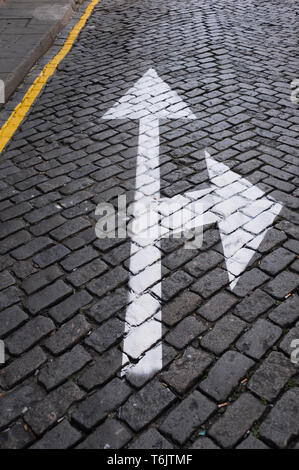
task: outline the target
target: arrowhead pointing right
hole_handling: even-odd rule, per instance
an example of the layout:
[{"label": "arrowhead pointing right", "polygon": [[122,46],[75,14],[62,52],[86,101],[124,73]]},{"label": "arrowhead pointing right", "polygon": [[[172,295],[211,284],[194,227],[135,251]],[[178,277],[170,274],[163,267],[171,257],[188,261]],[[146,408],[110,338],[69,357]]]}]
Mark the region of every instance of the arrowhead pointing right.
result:
[{"label": "arrowhead pointing right", "polygon": [[158,119],[178,119],[182,118],[193,119],[197,118],[191,111],[186,103],[159,77],[154,69],[149,69],[123,97],[109,110],[104,114],[103,119],[140,119],[144,117],[151,116]]},{"label": "arrowhead pointing right", "polygon": [[226,265],[230,282],[231,291],[235,288],[240,278],[240,276],[245,270],[283,206],[270,197],[266,196],[262,190],[238,174],[234,172],[227,166],[214,160],[206,151],[206,161],[214,196],[220,198],[217,204],[212,208],[212,212],[216,212],[221,218],[218,222]]}]

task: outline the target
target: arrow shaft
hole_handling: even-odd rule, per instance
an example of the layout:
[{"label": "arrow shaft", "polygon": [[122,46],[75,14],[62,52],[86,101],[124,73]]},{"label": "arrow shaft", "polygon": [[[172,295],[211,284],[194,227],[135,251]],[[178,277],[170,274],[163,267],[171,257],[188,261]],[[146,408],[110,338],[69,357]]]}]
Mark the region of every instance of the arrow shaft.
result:
[{"label": "arrow shaft", "polygon": [[156,347],[154,354],[146,354],[147,350],[156,343],[160,341],[162,336],[161,313],[161,305],[159,300],[161,296],[161,255],[159,237],[159,220],[151,217],[150,228],[148,224],[148,213],[140,214],[140,205],[146,208],[155,200],[160,198],[160,168],[159,147],[160,143],[159,134],[159,119],[148,116],[140,120],[138,149],[136,171],[136,187],[134,200],[138,205],[139,209],[133,210],[133,221],[140,222],[145,218],[145,234],[150,232],[150,235],[142,236],[134,230],[131,239],[130,271],[129,290],[130,302],[126,311],[126,335],[123,345],[123,364],[127,362],[127,356],[136,360],[141,359],[138,365],[130,369],[130,374],[142,374],[160,370],[162,366],[162,348],[161,344]]}]

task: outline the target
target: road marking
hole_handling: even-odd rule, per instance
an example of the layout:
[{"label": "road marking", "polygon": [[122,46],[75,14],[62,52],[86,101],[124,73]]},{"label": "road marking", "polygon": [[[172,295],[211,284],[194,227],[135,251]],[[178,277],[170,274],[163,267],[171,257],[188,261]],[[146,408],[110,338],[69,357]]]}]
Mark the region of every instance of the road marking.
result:
[{"label": "road marking", "polygon": [[135,206],[133,212],[133,228],[131,238],[131,244],[129,292],[129,304],[126,311],[126,335],[123,342],[123,364],[127,363],[127,355],[133,362],[122,373],[130,376],[151,375],[162,369],[162,326],[161,322],[162,278],[160,240],[170,233],[182,233],[187,228],[218,223],[231,290],[235,288],[239,280],[276,217],[280,213],[282,206],[258,188],[223,164],[216,161],[205,151],[205,156],[210,182],[210,187],[170,198],[160,198],[159,119],[197,119],[185,102],[159,78],[155,70],[151,69],[105,114],[102,119],[131,119],[140,120],[136,175]]},{"label": "road marking", "polygon": [[[148,208],[160,198],[159,120],[164,118],[171,119],[195,119],[195,116],[176,93],[164,82],[160,79],[155,70],[151,69],[120,99],[121,100],[102,117],[106,119],[140,119],[136,175],[136,187],[134,199],[137,203],[133,215],[135,226],[140,222],[145,212],[139,213],[138,208]],[[158,211],[151,220],[152,224],[149,228],[146,221],[145,230],[135,230],[135,234],[131,237],[131,247],[129,293],[130,303],[126,312],[126,335],[123,345],[123,363],[127,362],[127,355],[136,360],[155,344],[160,341],[162,336],[161,313],[161,298],[162,294],[161,279],[161,254],[160,247],[161,229]],[[161,344],[155,349],[155,353],[144,357],[142,368],[136,366],[136,374],[142,374],[146,371],[160,370],[162,366],[162,349]],[[146,266],[139,272],[140,259],[146,259]],[[146,315],[138,315],[141,309]],[[154,285],[154,291],[150,288]]]},{"label": "road marking", "polygon": [[57,67],[71,49],[80,32],[86,23],[96,5],[98,4],[100,0],[92,0],[86,8],[84,13],[69,34],[63,46],[54,58],[52,58],[32,84],[21,101],[16,107],[8,119],[0,130],[0,154],[23,121],[30,109],[49,79],[54,73]]}]

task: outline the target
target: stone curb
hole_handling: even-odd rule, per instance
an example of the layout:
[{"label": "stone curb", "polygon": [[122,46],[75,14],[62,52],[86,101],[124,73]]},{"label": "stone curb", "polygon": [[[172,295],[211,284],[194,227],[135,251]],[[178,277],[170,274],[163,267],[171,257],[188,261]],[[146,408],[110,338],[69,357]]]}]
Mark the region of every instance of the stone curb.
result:
[{"label": "stone curb", "polygon": [[7,74],[7,76],[3,75],[3,79],[5,88],[5,100],[6,102],[15,91],[34,65],[49,49],[53,44],[57,36],[70,20],[74,12],[85,0],[68,0],[69,5],[67,7],[62,18],[60,18],[50,26],[43,36],[39,39],[37,43],[23,58],[13,72]]}]

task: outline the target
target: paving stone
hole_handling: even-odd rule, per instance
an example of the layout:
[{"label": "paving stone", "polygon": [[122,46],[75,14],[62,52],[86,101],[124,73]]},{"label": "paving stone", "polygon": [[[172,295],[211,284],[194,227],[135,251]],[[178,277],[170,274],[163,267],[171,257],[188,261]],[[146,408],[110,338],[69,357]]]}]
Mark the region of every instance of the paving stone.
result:
[{"label": "paving stone", "polygon": [[20,290],[13,286],[1,291],[0,302],[0,310],[6,309],[7,308],[14,304],[18,303],[21,299],[21,294]]},{"label": "paving stone", "polygon": [[28,315],[18,306],[14,306],[0,312],[0,337],[2,338],[11,333],[23,324],[28,319]]},{"label": "paving stone", "polygon": [[[211,250],[202,253],[196,257],[186,264],[185,269],[188,273],[197,278],[204,275],[208,270],[215,267],[223,262],[223,256],[216,252]],[[184,250],[189,251],[193,252],[193,250]]]},{"label": "paving stone", "polygon": [[236,449],[249,450],[258,450],[269,449],[269,447],[260,440],[256,438],[251,435],[250,435],[240,443],[236,448]]},{"label": "paving stone", "polygon": [[21,354],[29,349],[49,334],[55,329],[55,326],[51,319],[40,315],[35,318],[29,321],[15,332],[8,337],[5,342],[7,348],[10,354],[17,355]]},{"label": "paving stone", "polygon": [[222,292],[214,296],[197,311],[200,316],[209,321],[215,321],[219,319],[223,315],[229,311],[236,303],[237,299],[231,295],[225,292]]},{"label": "paving stone", "polygon": [[120,266],[113,269],[107,273],[99,277],[95,280],[90,282],[87,286],[87,288],[91,293],[95,294],[100,297],[110,291],[120,286],[128,280],[129,273]]},{"label": "paving stone", "polygon": [[15,360],[2,370],[0,374],[0,383],[2,388],[7,389],[11,388],[15,385],[24,380],[31,375],[43,364],[47,361],[47,356],[39,346],[38,346],[33,349],[22,356],[22,358]]},{"label": "paving stone", "polygon": [[277,397],[288,381],[296,372],[296,368],[283,354],[276,352],[272,352],[265,360],[250,379],[248,386],[251,391],[263,398],[269,401],[273,401]]},{"label": "paving stone", "polygon": [[59,355],[78,342],[85,336],[86,336],[91,329],[91,325],[86,321],[84,315],[78,315],[66,323],[62,326],[44,342],[44,346],[54,355]]},{"label": "paving stone", "polygon": [[129,399],[122,407],[120,411],[120,418],[126,422],[135,432],[139,431],[156,418],[175,401],[176,397],[170,390],[157,381],[151,381],[138,392],[132,395]]},{"label": "paving stone", "polygon": [[268,321],[263,319],[259,319],[254,324],[250,330],[243,334],[241,338],[238,341],[236,345],[239,350],[245,354],[255,359],[260,359],[278,340],[282,333],[282,329]]},{"label": "paving stone", "polygon": [[17,247],[26,243],[32,238],[31,234],[29,234],[26,230],[22,230],[14,234],[13,234],[1,241],[0,250],[0,254],[4,254],[9,252]]},{"label": "paving stone", "polygon": [[121,351],[116,348],[114,348],[103,354],[98,358],[97,357],[96,362],[81,375],[78,381],[79,385],[89,391],[99,386],[104,384],[115,375],[122,367],[126,363],[122,364],[122,355]]},{"label": "paving stone", "polygon": [[62,259],[68,254],[71,253],[69,249],[62,245],[56,245],[44,251],[33,258],[33,262],[39,266],[40,268],[44,268]]},{"label": "paving stone", "polygon": [[175,447],[166,439],[154,428],[150,428],[150,429],[142,433],[133,443],[129,444],[128,449],[134,449],[138,450],[143,449],[172,449]]},{"label": "paving stone", "polygon": [[260,426],[260,436],[268,442],[272,443],[280,448],[285,448],[292,437],[298,435],[299,429],[299,415],[298,417],[299,409],[299,390],[297,387],[286,392],[280,399]]},{"label": "paving stone", "polygon": [[8,392],[1,397],[0,406],[0,429],[8,426],[12,422],[22,416],[22,415],[26,409],[34,405],[35,403],[43,398],[45,394],[43,390],[38,386],[34,384],[24,383],[12,391]]},{"label": "paving stone", "polygon": [[34,439],[33,435],[32,435],[26,430],[23,422],[17,422],[9,428],[5,430],[0,433],[0,450],[16,450],[21,449],[29,445]]},{"label": "paving stone", "polygon": [[209,435],[216,440],[219,444],[225,448],[232,448],[262,415],[265,409],[262,403],[250,394],[248,393],[243,393],[234,403],[229,406],[223,416],[219,418],[209,431]]},{"label": "paving stone", "polygon": [[121,288],[104,297],[100,301],[93,305],[91,309],[86,312],[88,316],[94,320],[99,324],[106,320],[119,311],[128,304],[129,300],[128,292],[126,288]]},{"label": "paving stone", "polygon": [[12,252],[12,256],[18,260],[23,260],[33,256],[33,255],[42,250],[48,247],[53,243],[52,240],[47,237],[41,237],[33,239],[26,244],[19,248],[18,248]]},{"label": "paving stone", "polygon": [[198,381],[203,372],[211,365],[213,359],[209,354],[204,351],[196,349],[192,347],[188,347],[181,356],[172,363],[167,371],[163,371],[161,375],[163,381],[165,382],[179,394],[183,394]]},{"label": "paving stone", "polygon": [[28,277],[22,282],[21,287],[27,294],[31,294],[35,292],[56,280],[63,275],[63,271],[58,268],[59,267],[55,265],[39,271]]},{"label": "paving stone", "polygon": [[269,274],[273,276],[277,274],[284,269],[296,258],[295,254],[283,248],[279,248],[268,255],[264,257],[260,264],[260,268]]},{"label": "paving stone", "polygon": [[183,348],[202,333],[206,330],[206,327],[203,323],[192,316],[188,316],[188,317],[181,321],[166,337],[166,341],[173,346],[179,349]]},{"label": "paving stone", "polygon": [[73,382],[69,381],[69,382],[58,388],[36,403],[24,414],[24,419],[36,435],[41,435],[61,418],[72,405],[83,398],[84,394]]},{"label": "paving stone", "polygon": [[234,310],[234,314],[238,316],[244,320],[248,322],[253,322],[256,318],[270,309],[275,303],[274,299],[260,289],[258,289],[246,297],[236,306]]},{"label": "paving stone", "polygon": [[186,316],[196,310],[201,303],[201,297],[194,293],[188,291],[184,291],[183,293],[177,296],[172,300],[166,303],[163,307],[163,316],[162,318],[163,322],[170,326],[171,326],[177,323]]},{"label": "paving stone", "polygon": [[72,414],[72,419],[86,430],[89,430],[94,427],[106,418],[108,414],[119,407],[131,394],[131,388],[124,382],[118,378],[115,378],[98,391],[84,400],[76,409]]},{"label": "paving stone", "polygon": [[61,280],[59,280],[54,283],[38,292],[32,295],[27,299],[25,303],[30,312],[34,315],[51,306],[57,302],[63,299],[72,293],[71,287],[66,284]]},{"label": "paving stone", "polygon": [[100,276],[104,272],[109,268],[101,259],[96,259],[84,266],[71,273],[66,279],[75,287],[79,287],[82,285],[87,283],[96,277]]},{"label": "paving stone", "polygon": [[132,436],[128,429],[120,422],[115,419],[108,419],[101,425],[76,448],[81,449],[119,449],[124,446],[125,446]]},{"label": "paving stone", "polygon": [[73,446],[81,439],[82,435],[79,431],[69,424],[70,423],[65,419],[57,425],[52,429],[45,434],[39,441],[30,447],[30,449],[50,450],[53,449],[53,450],[66,449]]},{"label": "paving stone", "polygon": [[200,341],[200,345],[206,349],[218,355],[224,352],[236,339],[242,332],[246,328],[247,324],[235,316],[230,314],[228,314],[217,322],[212,330],[207,333]]},{"label": "paving stone", "polygon": [[98,256],[98,252],[91,247],[87,246],[69,255],[65,260],[60,263],[63,268],[67,271],[72,271],[72,270],[76,269],[82,265],[87,263]]},{"label": "paving stone", "polygon": [[264,273],[260,270],[256,268],[254,268],[249,271],[244,273],[241,278],[237,285],[234,289],[234,294],[238,296],[243,297],[255,289],[263,284],[268,280],[269,280],[269,276]]},{"label": "paving stone", "polygon": [[31,274],[35,272],[36,272],[36,268],[33,266],[32,261],[28,261],[30,260],[26,261],[22,261],[14,264],[15,265],[11,268],[15,275],[22,280],[26,278]]},{"label": "paving stone", "polygon": [[285,300],[269,314],[269,319],[275,323],[282,327],[287,327],[291,325],[298,320],[299,316],[299,297],[295,294]]},{"label": "paving stone", "polygon": [[299,285],[299,275],[286,271],[279,274],[264,287],[264,290],[276,298],[282,300],[288,294],[294,291]]},{"label": "paving stone", "polygon": [[244,377],[249,369],[255,364],[252,360],[241,354],[235,351],[228,351],[221,356],[221,357],[215,364],[210,371],[208,377],[200,383],[200,389],[212,397],[219,402],[223,401],[231,394],[233,390]]},{"label": "paving stone", "polygon": [[159,429],[163,432],[170,436],[181,445],[185,443],[190,436],[199,428],[201,424],[205,422],[217,408],[213,402],[199,392],[195,391],[190,395],[171,411],[164,422],[162,424]]},{"label": "paving stone", "polygon": [[291,356],[291,353],[294,351],[294,347],[295,346],[291,347],[293,341],[299,339],[299,322],[297,322],[295,326],[289,330],[289,331],[284,337],[279,346],[279,348],[289,356]]},{"label": "paving stone", "polygon": [[229,280],[226,271],[219,268],[216,268],[204,276],[198,281],[192,285],[192,290],[194,291],[206,299],[207,298],[214,294],[223,287],[228,284]]},{"label": "paving stone", "polygon": [[206,437],[202,437],[200,438],[199,438],[192,444],[191,449],[198,450],[210,450],[219,449],[219,445],[218,447],[210,438]]},{"label": "paving stone", "polygon": [[[156,347],[154,347],[148,351],[137,364],[132,369],[128,369],[126,373],[126,378],[130,384],[131,384],[136,388],[140,388],[144,386],[146,382],[150,381],[158,372],[154,369],[143,371],[143,364],[147,362],[150,355],[155,355]],[[163,344],[162,353],[162,365],[165,369],[169,364],[176,356],[177,352],[174,348],[170,347],[166,344]]]},{"label": "paving stone", "polygon": [[69,220],[51,232],[50,235],[59,242],[70,236],[71,236],[86,228],[90,226],[90,222],[86,219],[82,217],[78,217],[78,218],[71,220]]},{"label": "paving stone", "polygon": [[78,372],[86,365],[90,362],[92,358],[82,346],[76,345],[72,350],[53,360],[48,362],[43,368],[39,374],[38,379],[40,383],[41,383],[46,387],[47,391],[51,390],[61,384],[69,377]]},{"label": "paving stone", "polygon": [[60,324],[64,322],[70,318],[75,314],[82,308],[92,302],[93,299],[86,291],[82,290],[70,296],[67,299],[56,305],[49,310],[49,314],[56,322]]},{"label": "paving stone", "polygon": [[168,301],[182,290],[186,288],[193,282],[193,278],[187,274],[183,271],[177,271],[173,274],[172,274],[164,280],[162,288],[162,298],[164,301]]},{"label": "paving stone", "polygon": [[125,324],[121,321],[116,318],[112,318],[106,322],[101,326],[97,329],[93,331],[91,335],[85,340],[85,344],[91,347],[100,353],[104,352],[105,350],[119,342],[123,336],[125,332]]},{"label": "paving stone", "polygon": [[0,290],[4,289],[14,284],[15,284],[15,279],[10,275],[8,271],[2,271],[4,272],[0,273]]}]

